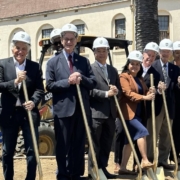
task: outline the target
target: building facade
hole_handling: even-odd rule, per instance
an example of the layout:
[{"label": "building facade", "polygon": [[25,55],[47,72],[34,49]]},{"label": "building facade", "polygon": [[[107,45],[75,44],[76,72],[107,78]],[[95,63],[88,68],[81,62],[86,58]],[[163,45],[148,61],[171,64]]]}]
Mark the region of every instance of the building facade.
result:
[{"label": "building facade", "polygon": [[[25,4],[21,4],[18,8],[18,4],[16,4],[16,9],[24,7],[23,12],[19,11],[14,11],[10,12],[6,15],[8,3],[0,5],[0,59],[12,56],[11,49],[11,40],[14,34],[20,30],[25,31],[31,36],[31,59],[38,62],[41,54],[41,48],[38,42],[45,37],[49,37],[51,30],[55,28],[60,28],[67,23],[72,23],[76,25],[80,34],[121,38],[134,41],[134,37],[133,33],[134,26],[132,22],[134,16],[131,10],[130,6],[133,1],[127,0],[118,0],[114,1],[100,0],[92,0],[92,4],[87,1],[83,1],[83,4],[76,0],[72,2],[70,1],[61,1],[67,4],[53,4],[53,8],[50,0],[46,7],[37,10],[38,3],[34,7],[36,1],[31,0],[31,4]],[[173,41],[180,40],[180,25],[179,21],[180,15],[180,0],[159,0],[158,8],[160,37],[161,38],[167,37]],[[120,49],[115,49],[111,52],[113,59],[113,65],[120,71],[126,60],[125,52]],[[94,61],[93,52],[85,47],[85,51],[81,54],[85,56],[92,62]],[[47,52],[45,58],[45,63],[43,63],[43,70],[45,66],[47,59],[49,59],[53,52]],[[135,46],[129,46],[130,52]],[[32,13],[28,12],[29,7]],[[46,9],[48,5],[50,9]]]}]

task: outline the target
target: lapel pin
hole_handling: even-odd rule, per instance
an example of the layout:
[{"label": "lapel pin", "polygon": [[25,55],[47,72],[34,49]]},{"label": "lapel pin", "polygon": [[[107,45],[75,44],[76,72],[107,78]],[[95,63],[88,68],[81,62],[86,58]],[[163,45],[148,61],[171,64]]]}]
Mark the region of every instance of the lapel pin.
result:
[{"label": "lapel pin", "polygon": [[170,70],[173,71],[173,69]]},{"label": "lapel pin", "polygon": [[78,61],[76,58],[75,61]]}]

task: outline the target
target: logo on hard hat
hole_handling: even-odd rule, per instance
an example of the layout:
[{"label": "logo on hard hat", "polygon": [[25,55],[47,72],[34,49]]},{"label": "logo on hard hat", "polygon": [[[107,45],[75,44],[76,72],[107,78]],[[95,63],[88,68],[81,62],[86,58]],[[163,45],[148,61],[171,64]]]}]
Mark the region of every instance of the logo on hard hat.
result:
[{"label": "logo on hard hat", "polygon": [[180,44],[178,44],[178,47],[180,47]]},{"label": "logo on hard hat", "polygon": [[54,30],[54,33],[57,33],[57,30]]},{"label": "logo on hard hat", "polygon": [[155,44],[152,44],[152,47],[155,48]]},{"label": "logo on hard hat", "polygon": [[136,57],[139,57],[139,54],[136,54]]},{"label": "logo on hard hat", "polygon": [[68,25],[68,28],[71,29],[71,25]]},{"label": "logo on hard hat", "polygon": [[99,40],[101,41],[98,43],[102,44],[103,42],[103,40]]},{"label": "logo on hard hat", "polygon": [[25,35],[23,34],[21,34],[21,38],[25,38]]},{"label": "logo on hard hat", "polygon": [[170,43],[165,43],[166,46],[170,45],[168,44]]}]

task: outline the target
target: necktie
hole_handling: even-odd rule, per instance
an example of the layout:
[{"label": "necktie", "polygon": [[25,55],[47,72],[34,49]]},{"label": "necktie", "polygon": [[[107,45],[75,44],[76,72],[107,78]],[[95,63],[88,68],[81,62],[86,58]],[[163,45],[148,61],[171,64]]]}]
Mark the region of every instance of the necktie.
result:
[{"label": "necktie", "polygon": [[167,77],[168,79],[167,70],[167,66],[168,65],[164,64],[162,69],[164,78],[164,83],[167,84]]},{"label": "necktie", "polygon": [[72,56],[70,54],[68,57],[69,65],[70,72],[72,75],[73,71],[73,67]]},{"label": "necktie", "polygon": [[107,68],[104,64],[101,68],[105,78],[109,84],[108,74],[107,69]]}]

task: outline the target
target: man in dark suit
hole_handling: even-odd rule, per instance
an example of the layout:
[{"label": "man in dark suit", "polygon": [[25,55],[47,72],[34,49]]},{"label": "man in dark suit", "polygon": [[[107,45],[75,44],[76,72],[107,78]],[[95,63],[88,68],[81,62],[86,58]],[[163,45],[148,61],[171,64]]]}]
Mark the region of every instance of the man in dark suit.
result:
[{"label": "man in dark suit", "polygon": [[[176,155],[178,159],[178,163],[180,166],[180,132],[179,134],[180,126],[180,115],[179,111],[180,99],[180,94],[179,90],[176,90],[175,93],[175,116],[173,120],[173,124],[172,128],[174,144],[175,145]],[[178,67],[180,71],[180,41],[177,41],[173,43],[173,55],[174,59],[172,63]],[[171,158],[169,159],[174,161],[173,153],[171,149],[170,157]]]},{"label": "man in dark suit", "polygon": [[[160,78],[160,81],[164,82],[166,85],[166,90],[165,90],[167,105],[168,110],[171,123],[172,123],[172,119],[174,118],[175,102],[174,95],[175,89],[178,89],[179,83],[179,72],[178,67],[168,62],[172,54],[172,44],[171,40],[167,39],[163,39],[160,43],[159,47],[160,59],[155,61],[152,65],[159,74]],[[158,166],[162,166],[167,169],[172,169],[175,167],[173,166],[168,164],[168,158],[171,146],[170,137],[168,132],[168,128],[163,101],[162,97],[163,96],[159,95],[155,97],[155,104],[156,126],[156,136],[157,140],[159,137],[159,149]],[[148,157],[152,158],[153,156],[153,152],[151,148],[147,148],[148,152]],[[147,144],[151,144],[149,143],[152,142],[152,136],[148,136],[150,137],[147,137]],[[152,126],[147,129],[151,132],[152,132]]]},{"label": "man in dark suit", "polygon": [[[160,80],[160,76],[159,74],[152,65],[154,63],[156,56],[159,52],[159,48],[158,44],[154,42],[151,42],[147,44],[144,49],[143,56],[142,66],[143,68],[143,75],[142,75],[146,84],[148,88],[151,87],[150,80],[150,74],[153,74],[154,80],[153,78],[155,88],[158,89],[159,82]],[[146,123],[150,123],[149,125],[153,126],[152,125],[152,119],[150,118],[151,116],[151,102],[146,101],[146,113],[147,119],[149,118],[151,119],[147,122],[143,122],[146,124]],[[159,95],[158,91],[156,92],[156,96]],[[152,136],[151,132],[149,136]],[[150,159],[151,162],[154,159]]]},{"label": "man in dark suit", "polygon": [[95,77],[92,71],[89,61],[85,58],[75,53],[74,49],[77,42],[77,27],[72,24],[67,24],[62,27],[61,38],[61,42],[64,47],[61,53],[50,60],[47,65],[46,76],[46,80],[47,90],[53,93],[53,111],[54,117],[55,135],[57,143],[56,148],[56,157],[58,168],[57,180],[79,180],[80,176],[84,174],[84,158],[85,136],[85,129],[83,120],[79,101],[76,88],[76,84],[80,84],[80,87],[82,95],[85,110],[87,118],[90,119],[89,93],[95,87],[96,83]]},{"label": "man in dark suit", "polygon": [[106,168],[108,164],[109,155],[111,148],[113,138],[115,131],[115,119],[117,115],[115,102],[113,96],[118,94],[120,90],[120,83],[118,74],[116,69],[106,63],[107,57],[108,57],[109,47],[108,41],[104,37],[94,39],[93,46],[95,58],[95,62],[91,65],[94,73],[97,79],[97,84],[95,88],[91,91],[90,95],[90,103],[92,114],[93,123],[91,128],[93,141],[97,160],[98,167],[102,169],[107,178],[114,178],[115,176],[107,172]]},{"label": "man in dark suit", "polygon": [[[24,32],[20,31],[13,36],[12,43],[12,49],[13,57],[8,58],[0,61],[0,92],[2,93],[1,97],[2,109],[0,116],[0,124],[3,137],[3,152],[2,156],[3,170],[5,180],[13,180],[14,171],[13,170],[13,157],[18,136],[19,128],[21,128],[23,133],[25,147],[27,159],[27,175],[25,180],[35,180],[36,174],[36,160],[32,140],[30,128],[27,114],[26,110],[31,110],[33,118],[34,127],[37,141],[38,139],[38,127],[40,123],[40,115],[37,107],[42,97],[44,92],[42,76],[42,72],[39,67],[37,63],[30,60],[26,59],[26,57],[30,49],[30,38],[28,34]],[[25,99],[22,86],[22,82],[24,79],[26,83],[29,101],[25,103]]]}]

